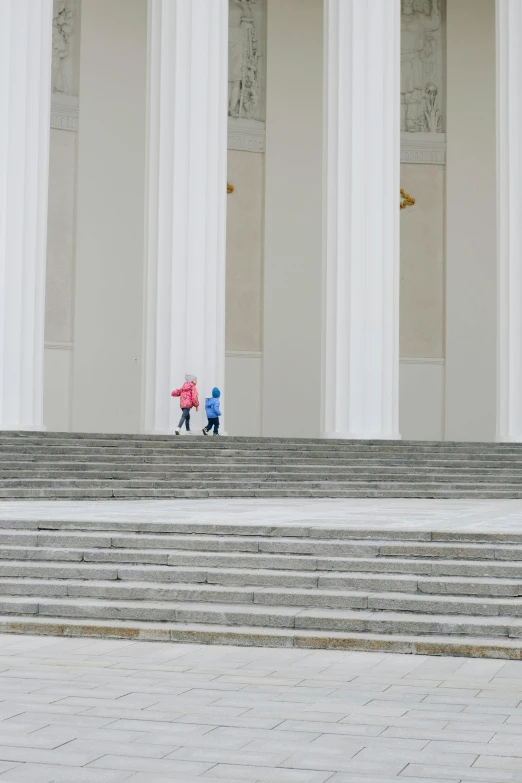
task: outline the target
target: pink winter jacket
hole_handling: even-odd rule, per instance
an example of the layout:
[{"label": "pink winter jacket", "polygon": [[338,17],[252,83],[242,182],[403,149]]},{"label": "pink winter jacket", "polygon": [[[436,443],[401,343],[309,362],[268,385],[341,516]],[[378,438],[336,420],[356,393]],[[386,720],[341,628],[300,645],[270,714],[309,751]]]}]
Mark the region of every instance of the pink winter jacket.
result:
[{"label": "pink winter jacket", "polygon": [[176,397],[180,397],[180,408],[186,408],[199,407],[199,401],[197,388],[195,382],[185,382],[181,388],[172,391],[171,396]]}]

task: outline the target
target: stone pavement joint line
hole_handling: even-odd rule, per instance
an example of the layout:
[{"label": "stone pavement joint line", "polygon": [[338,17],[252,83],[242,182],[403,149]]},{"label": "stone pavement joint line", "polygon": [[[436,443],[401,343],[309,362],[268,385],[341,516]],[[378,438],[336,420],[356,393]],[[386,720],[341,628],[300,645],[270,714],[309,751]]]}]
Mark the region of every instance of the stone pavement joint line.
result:
[{"label": "stone pavement joint line", "polygon": [[0,632],[246,646],[376,651],[520,660],[522,656],[522,503],[514,501],[411,501],[334,501],[213,501],[136,501],[119,504],[70,502],[6,503],[0,510]]},{"label": "stone pavement joint line", "polygon": [[522,779],[522,661],[480,660],[341,651],[168,644],[122,640],[66,639],[0,634],[0,783],[74,783],[197,783],[393,783],[520,783]]}]

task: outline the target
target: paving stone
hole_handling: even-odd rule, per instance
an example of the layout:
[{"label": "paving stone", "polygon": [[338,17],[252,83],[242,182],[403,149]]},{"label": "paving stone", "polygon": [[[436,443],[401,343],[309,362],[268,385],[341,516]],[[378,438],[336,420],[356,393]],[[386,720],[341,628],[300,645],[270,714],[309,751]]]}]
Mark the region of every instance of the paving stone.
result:
[{"label": "paving stone", "polygon": [[[300,768],[292,769],[275,768],[269,769],[262,767],[234,765],[219,764],[211,769],[211,776],[217,778],[231,781],[239,779],[246,779],[252,781],[261,780],[265,783],[324,783],[331,778],[331,772],[318,772],[310,770],[304,770]],[[209,776],[203,775],[201,780],[205,780]]]},{"label": "paving stone", "polygon": [[463,783],[466,781],[475,781],[478,783],[522,783],[522,771],[485,769],[475,767],[451,766],[444,764],[438,763],[410,763],[403,769],[400,776],[406,780],[420,778],[429,778],[435,775],[444,780],[459,780]]},{"label": "paving stone", "polygon": [[[341,755],[331,753],[315,754],[305,750],[297,755],[292,755],[283,762],[281,766],[290,768],[294,770],[321,770],[330,769],[330,776],[333,771],[338,771],[363,774],[368,776],[383,777],[393,775],[398,776],[406,763],[391,759],[383,762],[358,760],[359,753],[353,759],[339,757]],[[297,781],[302,780],[296,776]]]},{"label": "paving stone", "polygon": [[197,776],[202,774],[214,766],[212,763],[208,763],[192,761],[153,759],[142,757],[130,757],[111,755],[105,755],[97,760],[93,761],[88,765],[87,769],[94,770],[98,768],[134,772],[146,772],[162,774],[168,776],[181,775],[183,774]]},{"label": "paving stone", "polygon": [[9,762],[0,761],[0,779],[1,777],[1,773],[4,773],[8,771],[12,771],[17,768],[18,765],[13,763]]},{"label": "paving stone", "polygon": [[474,765],[477,768],[497,769],[516,770],[522,770],[522,759],[517,753],[517,757],[502,755],[496,756],[488,754],[486,755],[480,755]]},{"label": "paving stone", "polygon": [[168,759],[190,761],[199,761],[249,766],[276,767],[288,756],[288,752],[271,753],[255,752],[246,750],[236,751],[220,748],[184,747],[178,749],[165,757]]},{"label": "paving stone", "polygon": [[120,783],[129,779],[128,772],[97,769],[96,771],[83,768],[70,768],[51,765],[39,766],[32,764],[24,764],[0,776],[0,780],[4,780],[8,783]]},{"label": "paving stone", "polygon": [[[204,777],[196,777],[188,776],[185,774],[180,776],[176,775],[167,777],[153,773],[137,773],[128,779],[134,783],[202,783],[202,779],[207,783],[222,783],[222,778],[218,778],[210,777],[208,772]],[[235,779],[235,783],[252,783],[252,779]]]},{"label": "paving stone", "polygon": [[[377,778],[364,776],[362,777],[351,775],[347,775],[343,773],[337,773],[329,781],[329,783],[396,783],[401,777],[385,778],[381,777]],[[424,777],[420,778],[414,778],[408,777],[408,783],[460,783],[459,779],[435,778],[428,778]]]},{"label": "paving stone", "polygon": [[491,755],[498,756],[517,757],[522,760],[522,743],[515,747],[511,744],[503,746],[498,743],[480,743],[458,742],[442,742],[434,739],[429,745],[427,749],[434,752],[438,752],[444,755],[454,753],[467,753],[474,754],[478,756],[486,756]]},{"label": "paving stone", "polygon": [[471,731],[450,729],[448,725],[447,730],[437,731],[433,728],[427,728],[421,729],[413,727],[409,728],[387,727],[380,737],[386,738],[405,738],[446,741],[450,741],[466,743],[487,743],[494,740],[494,733],[486,731]]}]

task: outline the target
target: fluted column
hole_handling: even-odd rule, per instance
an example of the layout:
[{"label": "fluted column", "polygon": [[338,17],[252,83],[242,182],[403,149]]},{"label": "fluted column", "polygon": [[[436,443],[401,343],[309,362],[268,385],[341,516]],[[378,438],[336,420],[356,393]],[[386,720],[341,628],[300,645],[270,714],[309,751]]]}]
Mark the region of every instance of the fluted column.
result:
[{"label": "fluted column", "polygon": [[522,6],[520,0],[496,0],[497,23],[497,199],[498,263],[498,343],[497,436],[499,440],[522,442]]},{"label": "fluted column", "polygon": [[52,0],[1,0],[0,5],[0,429],[43,430],[43,372],[45,277],[50,119],[52,23]]},{"label": "fluted column", "polygon": [[400,0],[325,0],[325,23],[324,260],[325,290],[324,310],[323,435],[332,438],[395,439],[400,438],[398,424],[399,314],[400,68]]},{"label": "fluted column", "polygon": [[148,211],[146,348],[144,424],[146,431],[173,432],[179,418],[179,408],[170,397],[170,390],[182,383],[185,373],[197,374],[201,398],[209,395],[213,385],[223,388],[225,348],[225,262],[228,54],[228,0],[149,0]]}]

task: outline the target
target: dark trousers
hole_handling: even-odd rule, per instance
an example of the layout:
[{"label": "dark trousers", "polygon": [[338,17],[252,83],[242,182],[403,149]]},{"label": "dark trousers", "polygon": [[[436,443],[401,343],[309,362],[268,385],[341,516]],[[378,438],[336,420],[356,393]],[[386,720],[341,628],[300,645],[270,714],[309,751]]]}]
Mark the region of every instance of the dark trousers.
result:
[{"label": "dark trousers", "polygon": [[186,430],[190,432],[190,408],[183,408],[181,417],[179,423],[178,428],[182,430],[184,423],[186,426]]},{"label": "dark trousers", "polygon": [[214,417],[216,418],[210,418],[208,419],[208,423],[205,429],[208,433],[214,426],[214,434],[217,435],[219,430],[219,417]]}]

